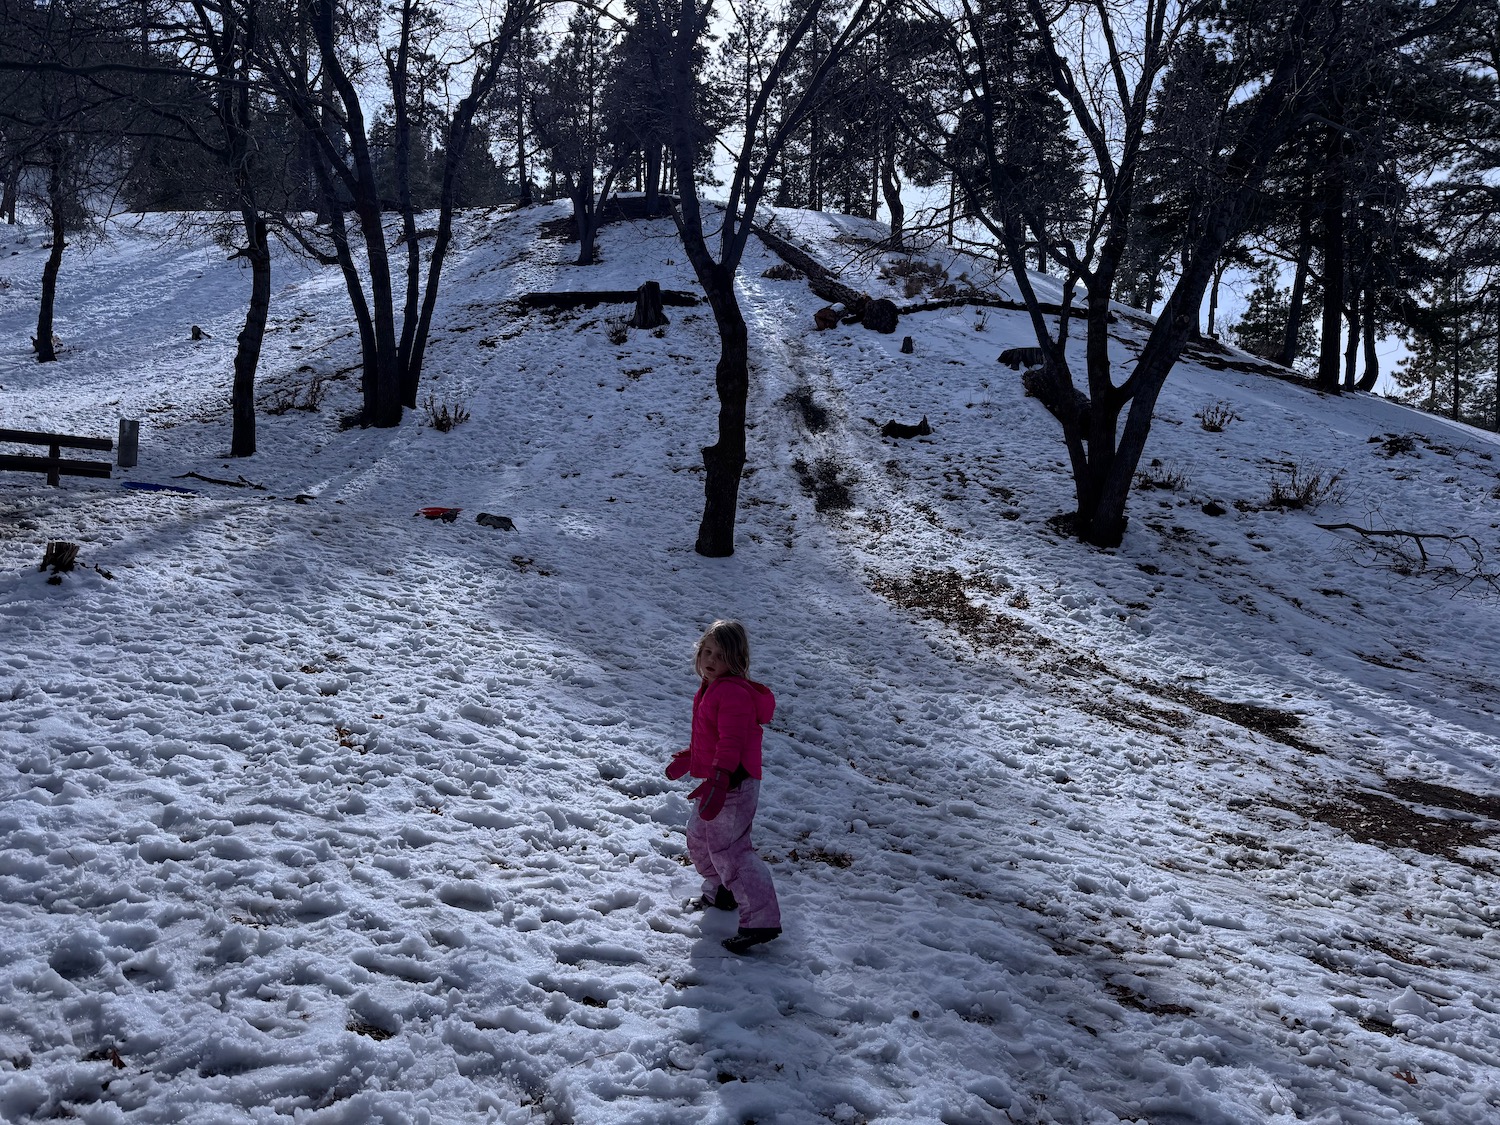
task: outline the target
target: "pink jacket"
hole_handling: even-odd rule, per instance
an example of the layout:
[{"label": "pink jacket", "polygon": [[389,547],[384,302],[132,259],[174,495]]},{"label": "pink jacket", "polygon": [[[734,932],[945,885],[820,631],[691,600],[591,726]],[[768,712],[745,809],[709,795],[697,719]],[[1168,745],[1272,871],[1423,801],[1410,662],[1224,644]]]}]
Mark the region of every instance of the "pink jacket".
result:
[{"label": "pink jacket", "polygon": [[741,767],[751,778],[762,777],[762,725],[771,722],[775,705],[774,694],[764,685],[738,676],[723,676],[714,681],[702,683],[694,698],[689,764],[689,773],[696,778],[709,778],[717,768],[733,773]]}]

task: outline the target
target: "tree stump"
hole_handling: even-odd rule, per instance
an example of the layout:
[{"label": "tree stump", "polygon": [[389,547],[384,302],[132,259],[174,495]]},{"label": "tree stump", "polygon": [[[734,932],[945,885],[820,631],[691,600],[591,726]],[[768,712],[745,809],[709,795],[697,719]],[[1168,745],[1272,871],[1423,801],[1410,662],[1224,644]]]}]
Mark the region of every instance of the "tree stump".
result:
[{"label": "tree stump", "polygon": [[654,328],[668,324],[669,320],[663,311],[661,286],[655,281],[647,281],[637,289],[634,314],[628,322],[630,327],[646,329]]},{"label": "tree stump", "polygon": [[48,541],[39,570],[52,569],[54,580],[61,581],[58,576],[62,573],[72,571],[75,567],[80,544],[66,541]]},{"label": "tree stump", "polygon": [[839,324],[840,314],[833,306],[826,306],[815,311],[814,316],[816,330],[820,331],[835,328]]},{"label": "tree stump", "polygon": [[860,320],[865,328],[886,334],[895,333],[899,316],[896,305],[888,299],[881,298],[868,301],[861,311]]},{"label": "tree stump", "polygon": [[901,353],[906,354],[914,354],[914,344],[912,336],[904,336],[900,349]]}]

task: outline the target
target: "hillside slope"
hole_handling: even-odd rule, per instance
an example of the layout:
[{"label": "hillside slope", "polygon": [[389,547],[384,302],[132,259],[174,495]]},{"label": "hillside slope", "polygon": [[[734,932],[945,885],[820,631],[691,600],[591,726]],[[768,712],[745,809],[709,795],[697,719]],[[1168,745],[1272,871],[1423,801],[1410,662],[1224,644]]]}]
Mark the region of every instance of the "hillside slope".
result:
[{"label": "hillside slope", "polygon": [[[995,355],[1030,340],[1020,314],[948,309],[907,317],[893,338],[850,326],[815,334],[806,284],[762,277],[775,258],[752,246],[741,281],[754,347],[750,450],[735,557],[706,561],[691,550],[702,498],[698,448],[713,440],[715,336],[706,308],[678,309],[659,333],[623,330],[624,306],[519,315],[522,292],[693,285],[669,221],[608,226],[593,268],[538,232],[560,209],[468,216],[451,266],[422,395],[472,414],[456,429],[339,430],[355,400],[357,351],[337,274],[280,259],[261,386],[265,405],[301,403],[321,376],[322,408],[263,415],[256,458],[228,461],[228,362],[248,279],[205,243],[161,242],[154,223],[119,224],[107,246],[63,268],[59,364],[36,366],[25,351],[43,258],[38,231],[0,236],[0,426],[110,433],[119,415],[143,419],[141,466],[104,482],[0,478],[0,1117],[108,1122],[1274,1122],[1476,1122],[1500,1112],[1500,905],[1495,900],[1499,606],[1481,592],[1383,566],[1327,522],[1469,535],[1500,559],[1497,439],[1361,395],[1329,400],[1288,382],[1185,365],[1168,381],[1148,450],[1159,487],[1136,493],[1124,545],[1098,552],[1051,530],[1072,494],[1056,426]],[[697,882],[684,860],[685,787],[660,775],[687,733],[693,639],[717,615],[747,622],[757,675],[778,691],[757,840],[779,882],[787,934],[743,960],[719,948],[734,918],[683,913]],[[777,223],[871,294],[896,293],[861,221],[785,212]],[[1264,506],[1289,471],[1345,474],[1342,492],[1312,514]],[[51,538],[80,542],[82,566],[52,586],[35,566]],[[880,437],[882,423],[928,417],[934,433],[908,441]],[[453,524],[414,518],[428,504],[463,508]],[[476,524],[479,511],[511,517],[513,533]]]}]

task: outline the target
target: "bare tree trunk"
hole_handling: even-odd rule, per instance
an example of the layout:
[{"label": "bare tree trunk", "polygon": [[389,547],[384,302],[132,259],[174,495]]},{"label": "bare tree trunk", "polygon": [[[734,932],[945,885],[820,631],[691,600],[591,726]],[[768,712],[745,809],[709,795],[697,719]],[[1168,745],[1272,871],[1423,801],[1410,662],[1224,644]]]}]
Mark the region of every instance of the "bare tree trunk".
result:
[{"label": "bare tree trunk", "polygon": [[[1452,353],[1451,376],[1452,387],[1451,418],[1455,421],[1461,421],[1462,367],[1462,327],[1455,312],[1452,336]],[[1458,287],[1455,282],[1455,297]]]},{"label": "bare tree trunk", "polygon": [[419,318],[421,266],[421,258],[411,181],[411,156],[412,126],[408,104],[410,80],[408,62],[410,53],[414,4],[408,0],[400,5],[401,26],[395,60],[388,62],[394,121],[394,157],[395,173],[406,253],[406,280],[401,331],[397,351],[397,365],[400,372],[401,398],[405,405],[415,407],[415,386],[408,402],[405,393]]},{"label": "bare tree trunk", "polygon": [[524,107],[524,94],[519,91],[516,100],[516,124],[517,174],[519,193],[518,205],[522,207],[533,206],[534,198],[526,149],[526,134]]},{"label": "bare tree trunk", "polygon": [[653,142],[647,144],[645,155],[645,209],[647,217],[653,217],[657,215],[659,207],[662,167],[662,150],[660,144]]},{"label": "bare tree trunk", "polygon": [[1220,287],[1226,264],[1222,260],[1215,266],[1210,290],[1208,319],[1206,333],[1210,339],[1217,339],[1217,311],[1219,303]]},{"label": "bare tree trunk", "polygon": [[65,227],[62,176],[62,154],[54,152],[50,161],[48,194],[51,225],[51,249],[44,267],[36,336],[34,342],[38,362],[52,362],[56,360],[53,330],[56,286],[65,247]]},{"label": "bare tree trunk", "polygon": [[594,170],[591,162],[586,162],[584,167],[580,169],[580,177],[576,185],[569,176],[570,197],[573,203],[574,219],[580,246],[576,265],[592,265],[594,261],[595,237],[597,230],[597,217],[594,194]]},{"label": "bare tree trunk", "polygon": [[375,382],[377,375],[375,356],[377,348],[374,323],[359,271],[354,261],[349,243],[347,223],[332,180],[321,160],[314,160],[313,168],[320,187],[319,197],[329,216],[329,227],[337,259],[355,317],[361,350],[361,390],[366,414],[362,421],[369,425],[368,407],[375,395]]},{"label": "bare tree trunk", "polygon": [[1493,428],[1495,432],[1500,433],[1500,304],[1496,306],[1496,325],[1495,342],[1496,346],[1495,359],[1495,376],[1493,384]]},{"label": "bare tree trunk", "polygon": [[[491,94],[499,80],[501,63],[513,48],[516,38],[531,19],[531,9],[509,6],[505,23],[492,41],[486,60],[471,76],[469,91],[455,107],[445,136],[443,174],[438,203],[438,224],[428,262],[427,275],[410,351],[401,374],[401,399],[405,405],[414,408],[441,277],[452,236],[453,215],[460,181],[463,158],[474,135],[474,122],[480,107]],[[518,126],[521,162],[524,168],[524,129]],[[529,203],[529,183],[523,176],[523,204]]]},{"label": "bare tree trunk", "polygon": [[890,215],[890,244],[899,249],[904,243],[904,220],[905,210],[901,195],[901,183],[896,169],[895,152],[895,139],[893,130],[888,133],[882,152],[879,174],[880,188]]},{"label": "bare tree trunk", "polygon": [[1377,342],[1375,287],[1367,284],[1364,293],[1364,310],[1362,319],[1364,354],[1364,370],[1356,386],[1357,390],[1365,392],[1373,391],[1378,383],[1380,370]]},{"label": "bare tree trunk", "polygon": [[1320,355],[1317,380],[1318,386],[1325,391],[1339,390],[1344,286],[1344,240],[1342,175],[1339,170],[1330,167],[1324,187],[1325,195],[1323,206],[1323,301]]},{"label": "bare tree trunk", "polygon": [[256,451],[256,428],[254,394],[255,379],[267,321],[271,291],[271,258],[266,223],[256,212],[248,208],[242,213],[247,237],[247,248],[241,253],[251,262],[252,290],[244,325],[237,338],[231,406],[232,422],[231,457],[252,456]]},{"label": "bare tree trunk", "polygon": [[1305,199],[1299,213],[1299,238],[1296,263],[1292,288],[1290,296],[1288,318],[1279,361],[1282,366],[1291,368],[1297,359],[1298,343],[1304,311],[1306,286],[1313,247],[1312,230],[1312,214],[1310,206]]},{"label": "bare tree trunk", "polygon": [[1493,402],[1493,430],[1500,434],[1500,305],[1497,305],[1496,314],[1496,328],[1495,341],[1496,345],[1495,364],[1495,378],[1492,386]]},{"label": "bare tree trunk", "polygon": [[3,187],[3,194],[0,194],[0,211],[9,225],[15,225],[17,221],[16,212],[19,189],[19,183],[22,169],[20,160],[15,160],[7,167]]},{"label": "bare tree trunk", "polygon": [[[1337,392],[1340,387],[1341,338],[1344,307],[1346,238],[1345,233],[1346,173],[1344,162],[1346,143],[1343,132],[1343,105],[1338,74],[1330,74],[1326,110],[1329,124],[1325,132],[1326,150],[1321,198],[1323,281],[1323,305],[1317,386],[1324,391]],[[1324,52],[1332,71],[1342,47],[1342,0],[1331,0],[1330,9],[1334,23]]]},{"label": "bare tree trunk", "polygon": [[716,264],[704,287],[720,334],[721,353],[716,369],[716,386],[719,398],[718,433],[716,444],[702,448],[705,471],[705,505],[694,550],[707,557],[727,557],[733,554],[738,490],[746,459],[746,415],[749,381],[747,328],[735,294],[733,274]]}]

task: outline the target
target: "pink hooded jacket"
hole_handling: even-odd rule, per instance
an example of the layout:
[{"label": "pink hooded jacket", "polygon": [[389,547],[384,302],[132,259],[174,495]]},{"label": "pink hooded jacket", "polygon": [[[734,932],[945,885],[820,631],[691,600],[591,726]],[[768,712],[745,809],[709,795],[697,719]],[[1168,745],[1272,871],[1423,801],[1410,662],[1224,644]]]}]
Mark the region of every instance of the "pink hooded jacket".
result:
[{"label": "pink hooded jacket", "polygon": [[775,698],[769,687],[741,677],[727,675],[701,685],[694,698],[689,764],[689,773],[696,778],[709,778],[717,768],[733,773],[742,768],[748,776],[758,779],[762,776],[762,725],[770,722],[774,714]]}]

